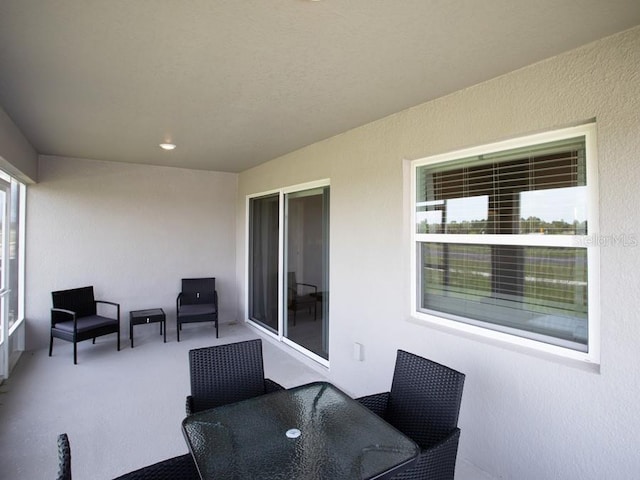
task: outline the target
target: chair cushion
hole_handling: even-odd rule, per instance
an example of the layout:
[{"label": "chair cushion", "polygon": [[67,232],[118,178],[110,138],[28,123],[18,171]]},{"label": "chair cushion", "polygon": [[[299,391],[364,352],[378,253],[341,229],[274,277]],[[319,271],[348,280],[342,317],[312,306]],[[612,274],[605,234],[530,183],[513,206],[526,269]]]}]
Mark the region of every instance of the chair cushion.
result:
[{"label": "chair cushion", "polygon": [[216,314],[216,308],[214,304],[193,304],[191,305],[180,305],[178,312],[178,316],[186,316],[203,315]]},{"label": "chair cushion", "polygon": [[[118,325],[118,320],[104,317],[97,315],[93,315],[80,318],[77,319],[77,332],[80,333],[93,330],[97,328],[114,325]],[[68,332],[73,333],[74,324],[71,320],[56,323],[54,327],[56,329]]]},{"label": "chair cushion", "polygon": [[318,300],[317,296],[311,294],[307,294],[305,295],[297,295],[294,300],[295,303],[299,305],[314,305]]}]

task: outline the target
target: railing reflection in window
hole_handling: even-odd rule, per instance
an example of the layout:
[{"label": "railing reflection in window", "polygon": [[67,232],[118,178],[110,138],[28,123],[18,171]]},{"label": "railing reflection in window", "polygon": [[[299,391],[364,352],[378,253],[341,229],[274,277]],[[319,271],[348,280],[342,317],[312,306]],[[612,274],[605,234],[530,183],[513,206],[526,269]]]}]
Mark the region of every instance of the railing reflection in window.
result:
[{"label": "railing reflection in window", "polygon": [[421,243],[420,250],[423,283],[420,309],[431,310],[499,326],[514,328],[579,344],[586,349],[587,337],[587,264],[586,249],[549,247],[431,243]]}]

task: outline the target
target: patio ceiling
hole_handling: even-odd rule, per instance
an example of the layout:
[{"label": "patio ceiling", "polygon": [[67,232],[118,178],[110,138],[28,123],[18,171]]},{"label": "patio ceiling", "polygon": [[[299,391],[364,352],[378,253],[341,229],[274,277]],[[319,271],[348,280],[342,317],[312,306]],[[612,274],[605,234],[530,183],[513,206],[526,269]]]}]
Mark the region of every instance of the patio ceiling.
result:
[{"label": "patio ceiling", "polygon": [[[113,0],[0,0],[0,104],[39,153],[116,161],[237,172],[347,130],[541,60],[640,23],[640,3],[636,0],[539,0],[534,2],[519,0],[403,0],[241,0],[145,1]],[[158,144],[165,141],[177,143],[176,151],[160,151]]]}]

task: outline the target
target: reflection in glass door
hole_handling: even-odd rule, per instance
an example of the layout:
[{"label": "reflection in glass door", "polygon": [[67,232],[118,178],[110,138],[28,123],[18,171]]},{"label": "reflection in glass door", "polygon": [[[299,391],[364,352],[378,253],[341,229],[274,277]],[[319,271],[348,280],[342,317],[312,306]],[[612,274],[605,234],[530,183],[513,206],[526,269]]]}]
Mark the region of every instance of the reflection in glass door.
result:
[{"label": "reflection in glass door", "polygon": [[273,333],[278,333],[278,315],[279,255],[279,214],[279,193],[250,199],[249,206],[249,269],[248,273],[249,281],[249,318]]},{"label": "reflection in glass door", "polygon": [[329,204],[329,186],[285,194],[285,237],[284,258],[286,311],[284,313],[284,337],[323,359],[328,361],[328,331],[329,327],[328,308],[329,295],[328,280]]}]

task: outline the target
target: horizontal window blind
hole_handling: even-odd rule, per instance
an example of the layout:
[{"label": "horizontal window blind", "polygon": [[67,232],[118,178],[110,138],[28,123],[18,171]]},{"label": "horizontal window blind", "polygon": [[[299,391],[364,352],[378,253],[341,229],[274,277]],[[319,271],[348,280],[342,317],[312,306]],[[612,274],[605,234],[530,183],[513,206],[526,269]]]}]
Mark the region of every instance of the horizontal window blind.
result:
[{"label": "horizontal window blind", "polygon": [[417,233],[474,234],[561,234],[580,235],[586,233],[586,190],[585,145],[583,137],[528,148],[475,157],[449,163],[418,167],[417,181]]}]

